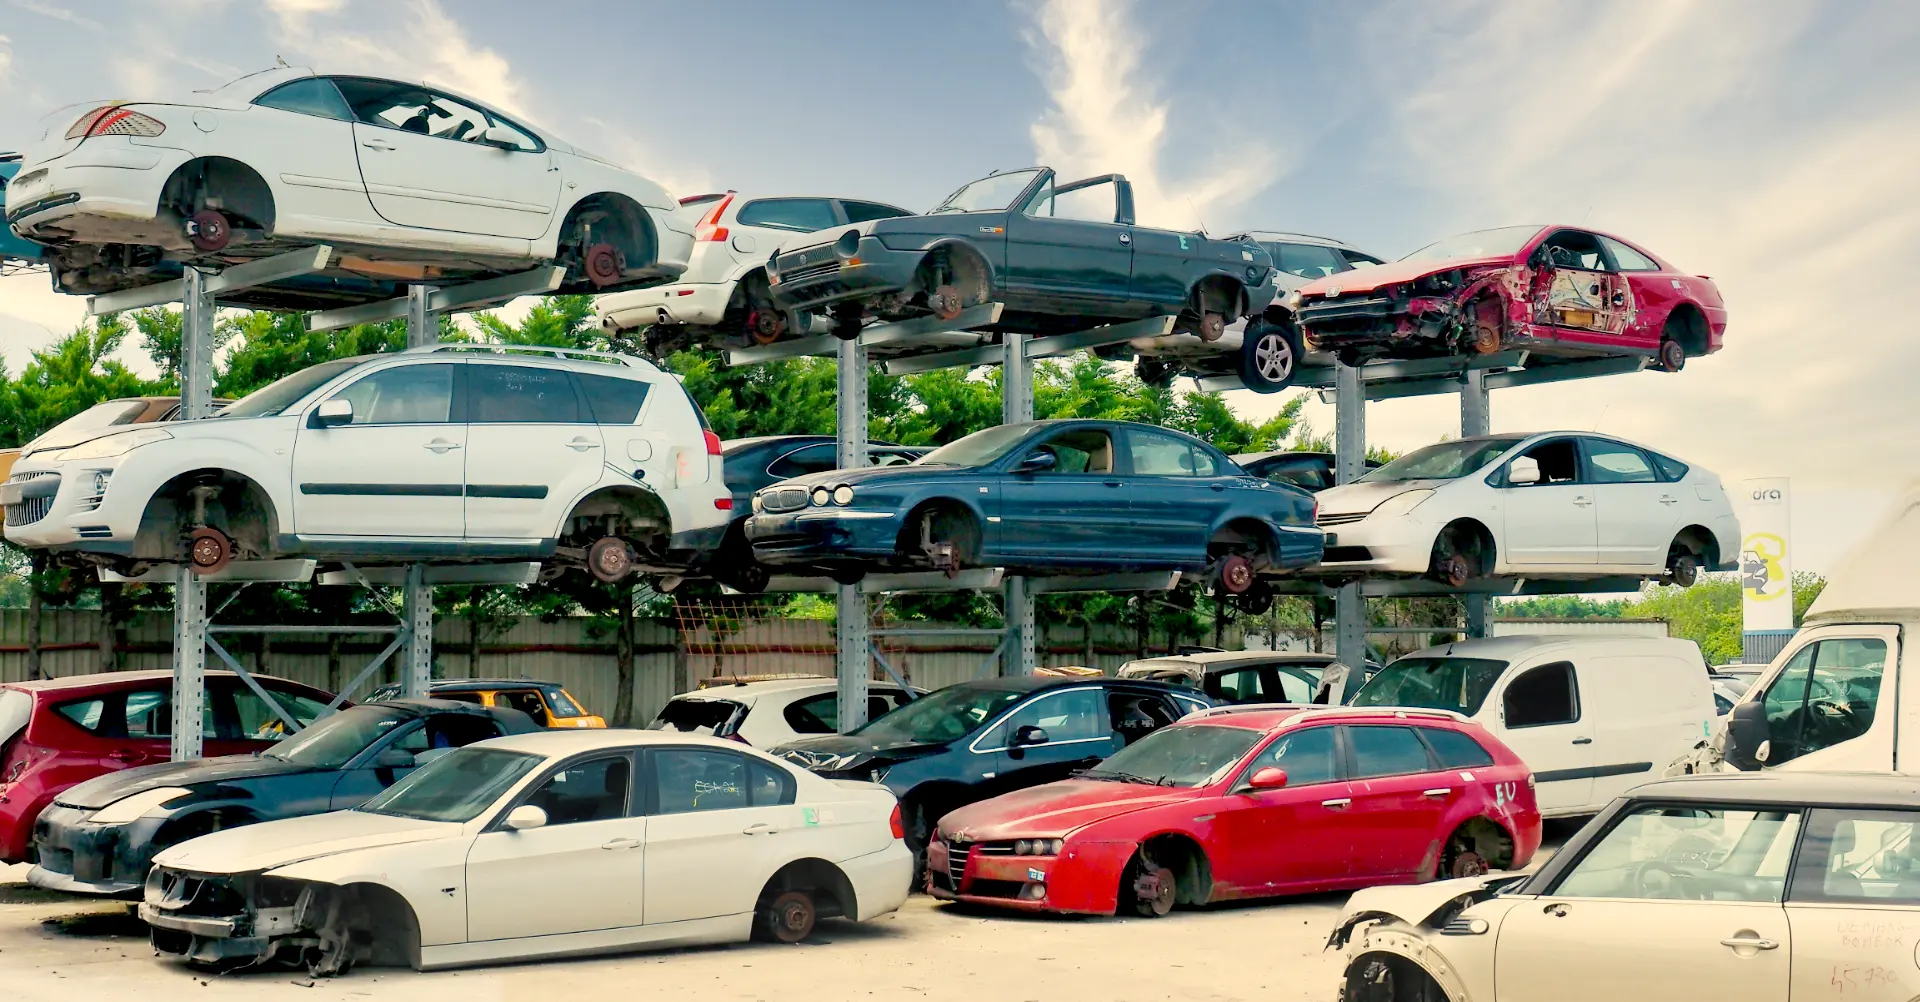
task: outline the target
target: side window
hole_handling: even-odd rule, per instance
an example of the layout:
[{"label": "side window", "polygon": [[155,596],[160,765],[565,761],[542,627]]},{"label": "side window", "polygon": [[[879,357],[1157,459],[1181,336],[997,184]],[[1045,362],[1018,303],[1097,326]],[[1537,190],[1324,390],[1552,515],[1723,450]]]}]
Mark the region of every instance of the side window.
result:
[{"label": "side window", "polygon": [[1575,667],[1569,662],[1558,662],[1529,669],[1509,683],[1503,696],[1503,721],[1508,728],[1515,728],[1573,723],[1580,718]]},{"label": "side window", "polygon": [[1021,211],[1026,215],[1037,217],[1053,217],[1055,213],[1053,203],[1055,195],[1054,180],[1050,177],[1031,197]]},{"label": "side window", "polygon": [[1648,453],[1663,480],[1671,482],[1680,480],[1685,477],[1689,469],[1685,463],[1657,453]]},{"label": "side window", "polygon": [[1494,766],[1494,758],[1478,741],[1469,735],[1458,731],[1429,727],[1417,728],[1432,748],[1442,767],[1449,769],[1463,769]]},{"label": "side window", "polygon": [[508,690],[497,692],[495,696],[495,705],[503,706],[526,713],[531,717],[536,725],[543,727],[549,726],[550,722],[544,701],[536,690]]},{"label": "side window", "polygon": [[1346,263],[1334,248],[1321,246],[1286,243],[1270,245],[1270,249],[1278,249],[1275,257],[1276,265],[1281,271],[1309,280],[1319,279],[1348,269]]},{"label": "side window", "polygon": [[1585,439],[1588,464],[1589,482],[1600,484],[1655,483],[1658,479],[1648,458],[1637,449],[1619,443],[1598,439]]},{"label": "side window", "polygon": [[1660,271],[1660,266],[1647,256],[1627,245],[1606,236],[1598,236],[1601,242],[1612,255],[1620,271],[1626,272],[1635,271]]},{"label": "side window", "polygon": [[618,819],[628,816],[628,801],[633,787],[630,761],[626,754],[588,759],[568,766],[554,773],[539,786],[527,801],[547,812],[549,824],[563,824]]},{"label": "side window", "polygon": [[1920,812],[1903,810],[1825,809],[1811,811],[1789,900],[1797,901],[1878,905],[1920,906],[1920,837]]},{"label": "side window", "polygon": [[837,693],[827,693],[789,704],[782,714],[789,728],[800,734],[831,734],[837,732]]},{"label": "side window", "polygon": [[480,363],[468,365],[468,416],[471,423],[580,423],[582,419],[578,397],[568,373],[564,370]]},{"label": "side window", "polygon": [[1352,726],[1347,729],[1354,759],[1354,779],[1414,774],[1431,771],[1433,767],[1427,748],[1411,728],[1399,726]]},{"label": "side window", "polygon": [[257,98],[253,103],[259,106],[305,115],[347,122],[354,121],[354,114],[332,81],[325,78],[309,78],[282,85]]},{"label": "side window", "polygon": [[1195,446],[1192,450],[1192,475],[1199,477],[1212,477],[1220,475],[1220,467],[1213,455]]},{"label": "side window", "polygon": [[1277,689],[1273,685],[1268,686],[1268,698],[1294,704],[1308,704],[1311,700],[1318,683],[1294,669],[1281,667],[1273,669],[1277,676]]},{"label": "side window", "polygon": [[1124,743],[1129,744],[1178,718],[1170,704],[1153,695],[1115,690],[1108,693],[1109,722],[1111,731],[1120,735]]},{"label": "side window", "polygon": [[1295,486],[1313,493],[1333,486],[1326,470],[1319,464],[1303,464],[1288,462],[1275,464],[1269,467],[1261,474],[1262,478],[1274,483]]},{"label": "side window", "polygon": [[1110,224],[1116,223],[1118,212],[1118,187],[1110,180],[1065,191],[1055,191],[1041,211],[1034,213],[1060,219]]},{"label": "side window", "polygon": [[1022,727],[1035,726],[1045,730],[1049,744],[1111,737],[1109,714],[1099,689],[1081,689],[1043,695],[1028,702],[1013,713],[1006,726],[1000,729],[1002,740],[1009,740]]},{"label": "side window", "polygon": [[352,425],[377,425],[435,423],[446,423],[451,420],[454,378],[454,364],[422,364],[400,366],[377,371],[351,384],[330,399],[346,399],[353,405]]},{"label": "side window", "polygon": [[1216,678],[1213,695],[1233,703],[1248,703],[1264,701],[1264,694],[1260,668],[1247,668],[1220,673]]},{"label": "side window", "polygon": [[501,730],[490,717],[458,713],[443,713],[429,717],[424,724],[408,725],[390,745],[415,755],[415,765],[422,765],[456,748],[502,735]]},{"label": "side window", "polygon": [[1128,438],[1134,474],[1189,477],[1201,475],[1196,468],[1195,451],[1189,442],[1172,436],[1129,428]]},{"label": "side window", "polygon": [[[430,698],[480,705],[484,704],[484,698],[481,693],[472,691],[450,691],[446,692],[433,692]],[[394,699],[398,696],[396,691]]]},{"label": "side window", "polygon": [[105,736],[103,725],[105,718],[106,700],[98,698],[63,703],[55,707],[56,712],[84,730],[97,736]]},{"label": "side window", "polygon": [[1383,263],[1381,260],[1359,252],[1348,250],[1342,250],[1341,254],[1349,267],[1354,269],[1375,266]]},{"label": "side window", "polygon": [[510,148],[526,152],[538,152],[543,146],[524,129],[465,101],[419,87],[395,82],[353,77],[339,77],[332,80],[360,123],[459,142],[483,143],[489,126],[498,126],[511,134]]},{"label": "side window", "polygon": [[738,210],[736,221],[738,225],[767,227],[803,232],[811,232],[836,226],[837,220],[831,203],[828,199],[808,198],[775,198],[750,201]]},{"label": "side window", "polygon": [[1692,806],[1678,807],[1649,804],[1626,812],[1559,880],[1552,894],[1571,897],[1736,901],[1778,903],[1781,899],[1802,816],[1797,812]]},{"label": "side window", "polygon": [[1518,486],[1540,486],[1578,483],[1580,470],[1580,457],[1575,441],[1571,439],[1558,439],[1537,444],[1517,458],[1532,458],[1540,467],[1540,480],[1535,485],[1513,485]]},{"label": "side window", "polygon": [[730,752],[684,748],[651,751],[654,787],[657,792],[657,813],[667,814],[791,804],[795,798],[796,782],[792,774],[779,767]]},{"label": "side window", "polygon": [[1289,787],[1293,787],[1334,781],[1340,778],[1335,750],[1334,727],[1320,726],[1291,731],[1275,740],[1251,765],[1249,774],[1262,768],[1277,767],[1287,772]]},{"label": "side window", "polygon": [[650,384],[642,381],[588,373],[575,373],[575,377],[586,399],[595,422],[604,425],[630,425],[635,422],[645,401]]},{"label": "side window", "polygon": [[1550,266],[1554,268],[1598,272],[1611,271],[1602,253],[1599,241],[1593,234],[1577,231],[1568,230],[1555,233],[1544,245]]},{"label": "side window", "polygon": [[879,219],[913,215],[908,210],[880,203],[846,200],[842,200],[841,204],[847,215],[849,223],[857,223]]},{"label": "side window", "polygon": [[[278,741],[293,732],[268,704],[249,688],[239,684],[231,692],[235,714],[235,739],[265,741]],[[324,714],[325,704],[290,692],[268,690],[282,709],[303,728]]]},{"label": "side window", "polygon": [[791,478],[834,469],[837,465],[836,445],[830,444],[820,444],[803,448],[780,457],[769,465],[767,471],[770,475],[782,478]]},{"label": "side window", "polygon": [[[168,690],[146,690],[128,693],[125,697],[122,720],[113,720],[115,707],[113,698],[109,696],[106,715],[102,722],[103,736],[139,739],[165,739],[171,736],[172,712],[171,695]],[[218,734],[214,699],[210,693],[203,701],[203,734]]]},{"label": "side window", "polygon": [[1768,724],[1768,754],[1764,764],[1775,766],[1807,754],[1859,737],[1871,727],[1877,708],[1886,657],[1885,641],[1874,638],[1843,638],[1817,641],[1798,650],[1762,697]]},{"label": "side window", "polygon": [[1050,438],[1032,451],[1053,454],[1057,463],[1052,469],[1042,473],[1072,474],[1110,473],[1114,471],[1112,439],[1108,433],[1095,429],[1079,429],[1060,433]]}]

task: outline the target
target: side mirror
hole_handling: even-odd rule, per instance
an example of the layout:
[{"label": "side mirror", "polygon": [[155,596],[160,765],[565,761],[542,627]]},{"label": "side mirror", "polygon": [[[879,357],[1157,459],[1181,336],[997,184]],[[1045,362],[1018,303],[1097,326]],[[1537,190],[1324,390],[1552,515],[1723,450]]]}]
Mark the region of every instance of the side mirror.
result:
[{"label": "side mirror", "polygon": [[509,150],[519,150],[521,139],[519,134],[513,130],[496,125],[486,129],[482,135],[481,141],[486,144]]},{"label": "side mirror", "polygon": [[322,402],[315,410],[309,423],[310,427],[325,428],[351,424],[354,416],[351,401],[341,398],[334,398]]},{"label": "side mirror", "polygon": [[1050,740],[1044,728],[1033,725],[1026,725],[1017,729],[1010,744],[1013,747],[1020,747],[1045,744]]},{"label": "side mirror", "polygon": [[1265,767],[1256,771],[1249,779],[1247,784],[1248,788],[1254,791],[1263,791],[1284,788],[1288,782],[1288,776],[1284,770],[1276,767]]},{"label": "side mirror", "polygon": [[1519,486],[1536,484],[1541,481],[1541,473],[1538,461],[1531,457],[1522,456],[1509,463],[1507,478],[1509,485]]},{"label": "side mirror", "polygon": [[1036,451],[1022,460],[1016,469],[1015,473],[1035,473],[1054,469],[1057,464],[1057,457],[1049,452]]},{"label": "side mirror", "polygon": [[1737,769],[1751,771],[1761,768],[1771,750],[1764,702],[1758,698],[1736,704],[1728,716],[1726,741],[1723,754],[1726,761]]},{"label": "side mirror", "polygon": [[545,826],[548,822],[548,815],[542,808],[529,804],[524,804],[513,809],[504,820],[504,827],[513,831],[527,831]]},{"label": "side mirror", "polygon": [[398,747],[389,747],[378,753],[373,764],[375,768],[412,768],[417,764],[416,755]]}]

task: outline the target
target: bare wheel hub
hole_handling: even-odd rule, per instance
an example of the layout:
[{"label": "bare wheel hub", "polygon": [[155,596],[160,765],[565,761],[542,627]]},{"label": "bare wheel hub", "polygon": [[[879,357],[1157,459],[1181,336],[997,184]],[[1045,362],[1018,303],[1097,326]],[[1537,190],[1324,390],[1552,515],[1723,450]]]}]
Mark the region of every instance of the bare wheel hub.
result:
[{"label": "bare wheel hub", "polygon": [[624,269],[618,251],[609,243],[595,243],[586,248],[583,254],[583,265],[587,278],[596,287],[604,287],[620,280]]},{"label": "bare wheel hub", "polygon": [[1177,884],[1173,873],[1165,867],[1149,866],[1136,877],[1132,888],[1142,915],[1164,916],[1170,912],[1175,902]]},{"label": "bare wheel hub", "polygon": [[1455,855],[1450,866],[1450,876],[1457,878],[1475,877],[1483,875],[1489,871],[1489,866],[1483,857],[1473,851],[1464,851]]},{"label": "bare wheel hub", "polygon": [[231,225],[223,213],[215,209],[201,209],[188,218],[186,225],[186,235],[196,249],[206,252],[216,252],[225,248],[231,239]]},{"label": "bare wheel hub", "polygon": [[1195,331],[1196,335],[1206,342],[1218,341],[1224,334],[1227,320],[1221,313],[1205,312],[1200,318]]},{"label": "bare wheel hub", "polygon": [[1238,595],[1246,592],[1252,587],[1255,577],[1251,561],[1243,554],[1230,554],[1222,560],[1219,572],[1219,585],[1227,594]]},{"label": "bare wheel hub", "polygon": [[812,931],[816,918],[816,911],[811,897],[802,891],[789,891],[781,894],[769,906],[770,930],[776,940],[785,943],[797,943],[805,939]]},{"label": "bare wheel hub", "polygon": [[786,325],[785,317],[777,310],[764,307],[757,307],[749,313],[746,324],[749,335],[756,344],[765,345],[774,343],[785,333]]},{"label": "bare wheel hub", "polygon": [[952,320],[958,317],[964,307],[961,293],[953,285],[941,284],[928,296],[928,309],[941,320]]},{"label": "bare wheel hub", "polygon": [[189,535],[188,550],[190,563],[197,573],[205,574],[215,572],[226,566],[233,556],[233,546],[228,536],[218,529],[204,526],[192,530]]},{"label": "bare wheel hub", "polygon": [[632,550],[625,540],[611,536],[596,540],[587,550],[587,567],[594,577],[603,582],[612,583],[622,580],[632,571],[634,562]]},{"label": "bare wheel hub", "polygon": [[1444,556],[1438,564],[1439,575],[1445,584],[1455,588],[1464,587],[1470,579],[1470,567],[1466,557],[1458,553],[1451,553]]}]

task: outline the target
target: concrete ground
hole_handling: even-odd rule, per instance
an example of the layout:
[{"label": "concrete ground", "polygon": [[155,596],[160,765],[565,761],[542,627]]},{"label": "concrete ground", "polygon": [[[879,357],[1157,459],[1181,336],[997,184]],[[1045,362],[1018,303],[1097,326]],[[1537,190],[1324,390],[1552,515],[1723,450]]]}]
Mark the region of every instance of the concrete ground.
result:
[{"label": "concrete ground", "polygon": [[[215,977],[155,958],[128,904],[52,894],[25,886],[26,867],[0,867],[0,998],[12,1002],[222,1002],[404,1000],[408,1002],[499,1002],[668,998],[714,1002],[866,999],[972,1002],[1118,1002],[1161,1000],[1289,1002],[1334,1000],[1341,969],[1339,956],[1321,949],[1346,895],[1330,894],[1174,913],[1161,919],[1055,919],[961,912],[916,894],[898,914],[863,925],[829,921],[805,944],[694,949],[423,974],[403,970],[360,969],[338,979],[313,979],[287,969]],[[1548,828],[1549,844],[1556,845],[1571,832]]]}]

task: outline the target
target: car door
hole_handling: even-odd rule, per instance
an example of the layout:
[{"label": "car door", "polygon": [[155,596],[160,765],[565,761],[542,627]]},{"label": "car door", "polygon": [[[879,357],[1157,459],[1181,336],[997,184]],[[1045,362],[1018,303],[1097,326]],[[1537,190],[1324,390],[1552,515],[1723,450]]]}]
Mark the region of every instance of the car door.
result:
[{"label": "car door", "polygon": [[[1502,510],[1503,538],[1497,542],[1500,560],[1532,571],[1553,568],[1580,570],[1596,564],[1597,526],[1593,488],[1583,482],[1581,457],[1576,439],[1567,436],[1537,443],[1508,463],[1494,486]],[[1538,464],[1539,480],[1533,483],[1514,483],[1512,476],[1513,464],[1524,458]]]},{"label": "car door", "polygon": [[[172,714],[170,687],[164,683],[128,691],[107,692],[53,703],[52,711],[84,735],[61,734],[60,753],[52,762],[50,780],[68,786],[108,771],[169,761]],[[204,714],[204,725],[211,734],[214,720],[210,704]]]},{"label": "car door", "polygon": [[1130,427],[1125,431],[1130,465],[1126,480],[1130,506],[1129,520],[1138,546],[1154,555],[1169,560],[1205,563],[1209,531],[1231,502],[1228,488],[1237,478],[1222,476],[1212,456],[1182,437]]},{"label": "car door", "polygon": [[[1253,893],[1275,893],[1336,883],[1349,877],[1355,853],[1350,783],[1345,779],[1333,725],[1320,725],[1288,730],[1263,748],[1234,780],[1233,793],[1212,805],[1214,841],[1207,854],[1218,881]],[[1288,782],[1280,789],[1254,790],[1248,784],[1253,774],[1268,767],[1285,770]]]},{"label": "car door", "polygon": [[1667,553],[1678,528],[1680,497],[1670,484],[1662,483],[1649,457],[1637,448],[1619,442],[1590,437],[1580,439],[1585,465],[1585,479],[1591,486],[1596,527],[1596,562],[1601,565],[1630,567],[1643,571],[1664,571]]},{"label": "car door", "polygon": [[477,942],[638,927],[645,919],[649,818],[636,808],[633,755],[625,752],[581,756],[560,764],[515,801],[541,808],[548,815],[546,825],[524,831],[504,827],[504,811],[471,843],[466,862],[468,941]]},{"label": "car door", "polygon": [[1007,262],[1000,283],[1015,295],[1037,299],[1121,303],[1127,299],[1133,264],[1131,204],[1124,205],[1118,177],[1110,175],[1056,186],[1050,176],[1020,210],[1009,213],[1006,224]]},{"label": "car door", "polygon": [[[546,233],[553,222],[563,179],[562,163],[537,137],[491,111],[467,101],[415,85],[356,77],[335,77],[335,82],[356,116],[354,131],[362,176],[373,207],[383,219],[400,226],[530,240]],[[496,127],[504,137],[498,144],[485,138]]]},{"label": "car door", "polygon": [[652,384],[644,380],[575,370],[571,374],[584,402],[584,416],[598,426],[605,453],[603,459],[607,467],[635,481],[659,488],[678,485],[676,448],[686,451],[686,445],[674,431],[649,415],[649,402],[652,398]]},{"label": "car door", "polygon": [[1510,670],[1501,689],[1489,697],[1499,701],[1499,735],[1534,773],[1539,810],[1548,814],[1572,812],[1592,804],[1596,764],[1593,720],[1582,705],[1579,673],[1571,661],[1558,661]]},{"label": "car door", "polygon": [[[297,433],[292,464],[294,494],[293,531],[302,536],[405,536],[457,540],[462,530],[462,488],[468,429],[455,412],[456,377],[464,362],[433,361],[393,365],[367,373],[309,409]],[[352,405],[351,423],[328,426],[318,422],[319,407],[340,399]]]},{"label": "car door", "polygon": [[1110,428],[1099,426],[1068,426],[1027,447],[1022,456],[1050,455],[1054,465],[1026,473],[1015,469],[1002,476],[1000,550],[1009,554],[1052,562],[1097,560],[1103,562],[1125,557],[1142,542],[1133,528],[1128,479],[1120,470],[1117,438]]},{"label": "car door", "polygon": [[1068,778],[1074,771],[1094,765],[1122,747],[1124,741],[1111,716],[1103,688],[1089,687],[1044,692],[1015,707],[998,724],[973,743],[977,751],[995,754],[993,789],[1020,789]]},{"label": "car door", "polygon": [[1839,808],[1810,810],[1785,908],[1791,932],[1791,998],[1855,998],[1868,1002],[1910,1002],[1915,992],[1910,973],[1916,946],[1911,930],[1920,925],[1920,826],[1920,811]]},{"label": "car door", "polygon": [[1634,308],[1628,282],[1618,274],[1595,234],[1574,230],[1559,230],[1542,243],[1531,259],[1536,263],[1532,283],[1533,314],[1536,324],[1560,340],[1583,344],[1619,346]]},{"label": "car door", "polygon": [[1895,715],[1878,713],[1889,656],[1897,653],[1898,631],[1896,627],[1863,625],[1821,628],[1788,655],[1787,660],[1758,697],[1765,709],[1767,754],[1763,765],[1817,771],[1852,769],[1885,770],[1894,759]]},{"label": "car door", "polygon": [[606,453],[602,431],[585,409],[569,372],[561,368],[474,360],[468,364],[466,402],[469,425],[465,491],[465,521],[467,539],[542,539],[554,537],[572,504],[600,481]]},{"label": "car door", "polygon": [[1354,847],[1353,876],[1391,880],[1422,874],[1436,856],[1435,842],[1447,799],[1431,791],[1447,788],[1443,778],[1435,775],[1440,766],[1412,727],[1357,724],[1341,728],[1348,752],[1352,805],[1347,809]]},{"label": "car door", "polygon": [[1787,1002],[1790,974],[1797,973],[1789,921],[1781,900],[1801,819],[1798,811],[1644,803],[1623,812],[1544,895],[1515,904],[1502,918],[1494,955],[1494,978],[1502,998],[1589,1002],[1672,998],[1699,993],[1744,1002]]},{"label": "car door", "polygon": [[1631,306],[1623,339],[1639,348],[1658,349],[1665,323],[1675,305],[1686,299],[1687,294],[1675,277],[1649,256],[1622,242],[1604,235],[1596,235],[1608,254],[1616,271],[1624,281]]},{"label": "car door", "polygon": [[650,804],[646,898],[647,922],[653,924],[746,914],[754,909],[759,894],[809,823],[805,810],[795,804],[796,781],[783,767],[731,751],[697,747],[655,747],[647,751]]}]

